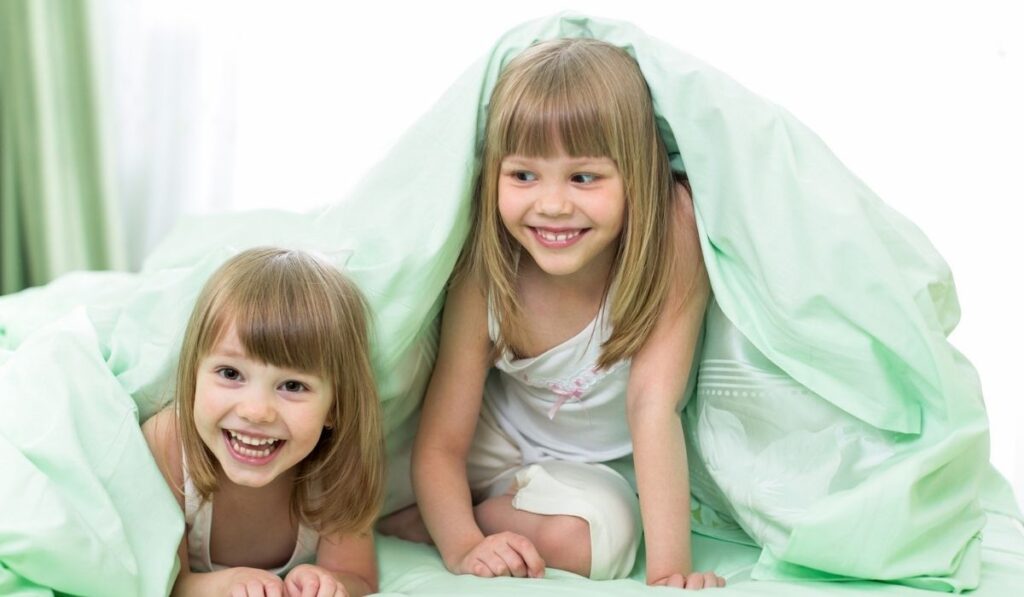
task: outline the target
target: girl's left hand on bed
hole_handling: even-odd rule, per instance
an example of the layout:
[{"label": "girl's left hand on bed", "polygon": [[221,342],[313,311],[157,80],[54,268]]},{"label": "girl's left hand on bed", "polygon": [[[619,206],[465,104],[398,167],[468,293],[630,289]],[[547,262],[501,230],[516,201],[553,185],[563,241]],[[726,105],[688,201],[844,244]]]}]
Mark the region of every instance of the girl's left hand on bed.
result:
[{"label": "girl's left hand on bed", "polygon": [[704,588],[711,588],[724,587],[726,583],[725,579],[712,572],[693,572],[685,576],[678,573],[660,579],[650,583],[653,586],[664,586],[697,590]]},{"label": "girl's left hand on bed", "polygon": [[327,570],[318,566],[307,564],[296,567],[289,572],[285,578],[285,584],[288,597],[348,597],[348,592],[341,582]]}]

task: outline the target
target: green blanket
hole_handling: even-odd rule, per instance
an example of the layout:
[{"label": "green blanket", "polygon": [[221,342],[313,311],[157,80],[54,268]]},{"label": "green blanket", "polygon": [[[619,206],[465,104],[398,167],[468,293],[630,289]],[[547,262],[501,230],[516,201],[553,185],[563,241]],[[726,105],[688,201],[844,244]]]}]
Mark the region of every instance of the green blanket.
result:
[{"label": "green blanket", "polygon": [[[716,70],[622,23],[565,15],[521,25],[504,36],[484,59],[472,66],[343,201],[315,213],[251,212],[184,222],[156,250],[139,274],[76,274],[0,300],[0,465],[6,474],[0,518],[0,592],[153,595],[167,591],[175,573],[175,548],[182,532],[182,516],[150,459],[137,425],[166,402],[185,318],[204,279],[232,252],[262,243],[314,249],[335,257],[367,295],[376,322],[373,360],[379,379],[391,460],[388,508],[411,501],[406,465],[417,409],[432,364],[443,288],[467,233],[470,196],[489,92],[503,63],[536,39],[590,35],[624,47],[636,57],[648,81],[674,163],[691,177],[703,251],[717,303],[711,308],[697,392],[685,415],[692,470],[695,564],[727,574],[735,594],[849,592],[918,593],[905,586],[858,582],[823,584],[814,580],[875,579],[936,590],[999,589],[1024,585],[1024,538],[1007,484],[988,465],[987,421],[973,367],[945,340],[960,316],[949,270],[920,231],[886,206],[836,159],[817,137],[782,109],[752,94]],[[599,584],[553,570],[544,581],[449,576],[431,549],[386,538],[380,542],[382,590],[418,594],[550,592],[628,594],[659,590],[643,586],[643,557],[630,580]]]}]

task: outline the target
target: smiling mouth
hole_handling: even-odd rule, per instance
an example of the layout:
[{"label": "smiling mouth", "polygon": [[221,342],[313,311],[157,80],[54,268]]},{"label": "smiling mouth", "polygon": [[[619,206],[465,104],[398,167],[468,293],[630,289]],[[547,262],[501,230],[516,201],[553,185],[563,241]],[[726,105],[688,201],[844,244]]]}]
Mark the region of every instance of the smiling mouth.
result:
[{"label": "smiling mouth", "polygon": [[589,229],[585,228],[575,229],[561,229],[557,230],[535,227],[530,227],[537,239],[546,246],[550,246],[557,247],[570,245],[586,233]]},{"label": "smiling mouth", "polygon": [[230,430],[224,430],[223,434],[228,445],[235,456],[247,462],[261,463],[268,460],[285,444],[286,440],[265,437],[263,438],[250,436]]}]

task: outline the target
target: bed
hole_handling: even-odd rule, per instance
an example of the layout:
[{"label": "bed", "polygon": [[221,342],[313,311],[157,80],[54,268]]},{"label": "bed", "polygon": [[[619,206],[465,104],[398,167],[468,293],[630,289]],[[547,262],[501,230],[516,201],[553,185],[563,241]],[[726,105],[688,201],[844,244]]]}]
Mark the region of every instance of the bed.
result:
[{"label": "bed", "polygon": [[[647,79],[674,167],[690,176],[703,254],[716,298],[708,316],[696,390],[684,414],[691,469],[694,566],[722,573],[730,585],[719,594],[782,595],[860,594],[921,595],[931,591],[1000,595],[1024,594],[1024,526],[1010,487],[988,463],[988,427],[977,374],[947,340],[960,312],[948,267],[918,228],[888,207],[832,154],[820,139],[786,111],[746,90],[725,75],[624,23],[565,13],[516,27],[496,42],[402,138],[346,199],[311,213],[257,211],[192,219],[177,226],[136,273],[84,272],[67,275],[43,287],[0,298],[0,464],[7,480],[0,488],[0,594],[159,595],[170,591],[183,519],[147,450],[138,425],[167,403],[185,319],[205,278],[229,255],[253,245],[278,245],[319,251],[345,270],[366,293],[374,316],[374,360],[385,417],[390,467],[386,511],[411,503],[407,464],[418,408],[436,351],[437,321],[445,286],[468,229],[469,204],[487,100],[501,65],[536,39],[588,35],[622,46],[636,57]],[[543,580],[485,579],[447,574],[433,548],[385,537],[378,539],[382,593],[416,595],[632,595],[666,591],[643,584],[643,556],[629,579],[599,583],[551,569]]]}]

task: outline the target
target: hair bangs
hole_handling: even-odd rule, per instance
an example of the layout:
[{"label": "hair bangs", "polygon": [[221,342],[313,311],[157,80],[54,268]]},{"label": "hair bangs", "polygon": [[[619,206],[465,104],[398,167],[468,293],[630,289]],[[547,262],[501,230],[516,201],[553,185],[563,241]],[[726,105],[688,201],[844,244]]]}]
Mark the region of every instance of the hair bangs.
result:
[{"label": "hair bangs", "polygon": [[293,275],[285,275],[286,262],[277,267],[265,267],[235,280],[232,288],[226,289],[221,298],[223,302],[212,310],[206,338],[200,341],[202,353],[208,353],[223,337],[233,327],[241,346],[249,357],[273,366],[324,376],[330,369],[329,355],[338,354],[341,348],[331,339],[338,336],[326,315],[332,312],[331,305],[316,300],[322,293],[311,292],[309,286],[316,281]]},{"label": "hair bangs", "polygon": [[672,273],[673,240],[669,226],[677,203],[672,170],[659,130],[651,94],[638,63],[627,51],[600,40],[585,38],[563,38],[538,42],[511,59],[500,72],[488,104],[482,162],[473,201],[473,224],[454,276],[455,281],[472,274],[492,306],[499,324],[494,343],[495,355],[508,351],[518,353],[527,342],[517,285],[518,258],[521,248],[506,230],[498,208],[502,161],[509,155],[546,159],[562,154],[572,157],[606,157],[614,161],[622,178],[626,210],[617,253],[605,290],[611,307],[608,313],[614,332],[603,345],[598,365],[602,368],[636,353],[649,336],[665,302]]},{"label": "hair bangs", "polygon": [[[246,352],[254,358],[276,367],[321,375],[327,370],[327,363],[317,356],[331,354],[328,340],[318,327],[311,325],[308,319],[289,317],[288,313],[273,309],[264,308],[260,305],[253,305],[253,309],[238,312],[234,323],[239,340]],[[309,313],[311,307],[301,306],[294,312]]]},{"label": "hair bangs", "polygon": [[331,385],[332,401],[318,445],[299,463],[290,501],[292,514],[323,532],[368,532],[377,517],[384,491],[384,449],[379,401],[370,360],[366,303],[357,287],[329,263],[302,251],[266,247],[249,249],[227,260],[209,279],[199,295],[185,331],[176,377],[175,399],[184,460],[197,492],[206,501],[218,490],[218,462],[195,428],[194,409],[199,361],[233,330],[245,355],[270,365],[319,375]]},{"label": "hair bangs", "polygon": [[563,152],[572,157],[604,157],[613,155],[611,144],[614,117],[607,109],[606,102],[598,102],[595,98],[600,97],[599,85],[571,70],[572,65],[548,64],[547,70],[531,81],[510,90],[515,97],[503,122],[498,122],[501,140],[497,145],[502,156],[517,155],[528,157],[552,157]]}]

